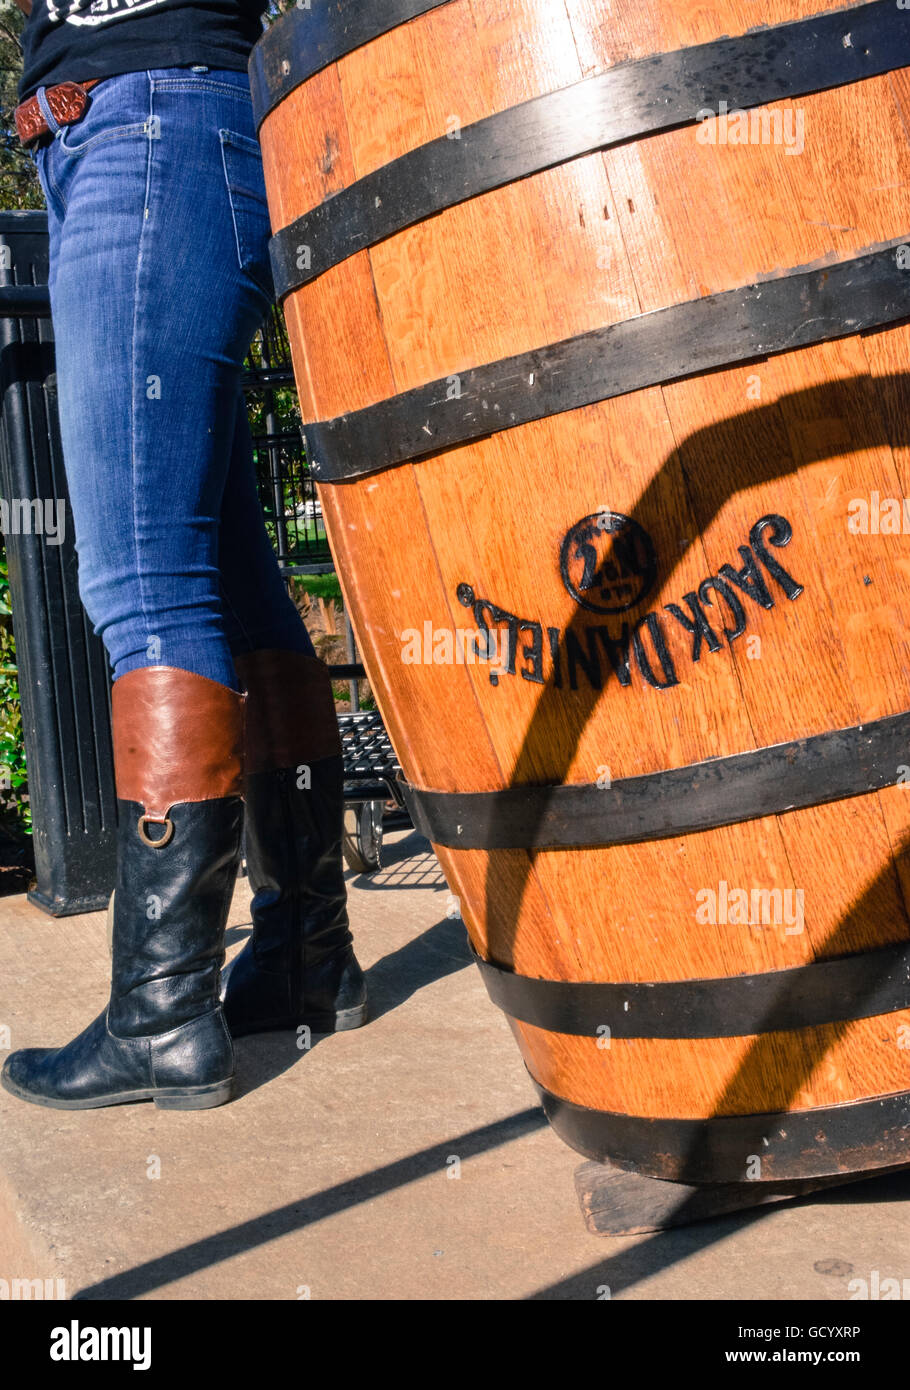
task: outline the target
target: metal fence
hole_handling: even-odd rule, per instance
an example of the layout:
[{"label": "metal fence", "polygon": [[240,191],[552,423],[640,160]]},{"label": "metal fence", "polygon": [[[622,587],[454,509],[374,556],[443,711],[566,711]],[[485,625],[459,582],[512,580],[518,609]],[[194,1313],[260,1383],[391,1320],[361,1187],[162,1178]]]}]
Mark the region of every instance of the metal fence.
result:
[{"label": "metal fence", "polygon": [[269,533],[285,575],[330,572],[334,569],[324,527],[321,508],[305,457],[289,346],[282,313],[274,306],[251,346],[243,377],[248,410],[253,426],[253,448],[259,494]]},{"label": "metal fence", "polygon": [[333,567],[314,481],[307,468],[299,430],[271,430],[265,433],[253,435],[254,458],[259,492],[268,531],[282,568],[286,574],[332,571]]}]

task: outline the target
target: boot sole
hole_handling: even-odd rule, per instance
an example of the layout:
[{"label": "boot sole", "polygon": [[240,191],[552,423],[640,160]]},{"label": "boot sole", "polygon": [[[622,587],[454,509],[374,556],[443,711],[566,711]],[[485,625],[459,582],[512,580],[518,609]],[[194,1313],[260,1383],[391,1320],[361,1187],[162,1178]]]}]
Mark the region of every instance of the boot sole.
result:
[{"label": "boot sole", "polygon": [[233,1097],[235,1085],[233,1077],[223,1081],[200,1086],[157,1088],[143,1088],[128,1092],[119,1092],[103,1097],[69,1100],[44,1097],[21,1089],[5,1075],[0,1075],[0,1083],[7,1092],[24,1101],[44,1107],[65,1110],[80,1110],[109,1107],[115,1105],[152,1100],[159,1109],[198,1110],[214,1108],[230,1101]]},{"label": "boot sole", "polygon": [[234,1028],[229,1025],[232,1038],[240,1037],[275,1031],[295,1031],[298,1027],[308,1026],[313,1033],[329,1034],[357,1029],[365,1024],[369,1017],[369,1004],[366,1002],[361,1005],[339,1011],[331,1015],[322,1015],[291,1019],[268,1020],[254,1023],[243,1023]]}]

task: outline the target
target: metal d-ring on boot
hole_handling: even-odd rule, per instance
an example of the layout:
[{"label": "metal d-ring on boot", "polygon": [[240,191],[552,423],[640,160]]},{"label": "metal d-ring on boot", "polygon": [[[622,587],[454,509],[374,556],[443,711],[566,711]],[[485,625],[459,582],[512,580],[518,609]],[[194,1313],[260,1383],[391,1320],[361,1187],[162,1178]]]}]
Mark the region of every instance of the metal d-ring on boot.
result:
[{"label": "metal d-ring on boot", "polygon": [[368,1007],[365,981],[353,950],[348,921],[341,845],[344,807],[341,744],[328,670],[318,659],[293,651],[266,650],[235,657],[238,674],[246,690],[247,708],[245,758],[245,852],[252,891],[253,935],[225,972],[224,1011],[233,1036],[308,1025],[315,1033],[354,1029],[366,1021]]},{"label": "metal d-ring on boot", "polygon": [[242,820],[243,697],[219,683],[177,668],[154,667],[131,671],[116,681],[113,690],[113,735],[118,804],[118,869],[114,911],[112,985],[108,1007],[79,1037],[61,1049],[27,1049],[10,1054],[2,1073],[2,1085],[19,1098],[53,1108],[80,1109],[151,1099],[161,1108],[202,1110],[230,1100],[234,1073],[232,1044],[219,1001],[225,925],[238,865]]}]

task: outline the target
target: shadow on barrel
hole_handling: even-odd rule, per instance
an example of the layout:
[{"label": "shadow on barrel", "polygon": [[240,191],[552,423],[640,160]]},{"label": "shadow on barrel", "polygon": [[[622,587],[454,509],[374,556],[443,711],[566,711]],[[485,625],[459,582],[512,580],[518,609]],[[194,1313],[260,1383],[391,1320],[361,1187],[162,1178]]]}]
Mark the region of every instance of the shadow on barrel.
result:
[{"label": "shadow on barrel", "polygon": [[[679,466],[690,514],[703,531],[726,500],[741,488],[774,481],[796,471],[801,465],[876,447],[910,446],[910,373],[874,378],[856,377],[799,391],[717,422],[683,439],[636,501],[630,516],[642,524],[660,509],[660,493],[666,489],[666,470]],[[895,863],[908,848],[906,841],[896,848],[886,869],[869,885],[837,928],[815,949],[828,959],[855,951],[857,922],[883,910],[885,897],[899,900],[904,909],[898,938],[910,937],[907,909]],[[520,925],[522,900],[537,855],[548,850],[529,850],[509,899],[497,888],[497,855],[488,859],[485,892],[486,921],[495,925],[495,953],[499,960],[509,962]],[[756,1036],[715,1102],[714,1115],[697,1128],[684,1162],[692,1170],[713,1119],[731,1111],[750,1092],[757,1093],[772,1050],[772,1036]],[[539,783],[539,757],[547,748],[554,716],[565,713],[566,692],[551,681],[542,690],[510,776],[510,787]],[[618,674],[605,663],[601,688],[573,690],[574,733],[564,737],[561,777],[565,779],[582,732],[594,713],[604,686]],[[847,427],[841,431],[816,430],[817,441],[808,429],[800,439],[798,462],[787,426],[788,418],[800,422],[834,421]],[[713,501],[695,495],[686,460],[697,460],[701,472],[719,480]],[[804,1075],[792,1074],[785,1103],[790,1104],[823,1059],[807,1059]],[[565,632],[583,645],[586,613],[580,606]],[[674,561],[658,557],[658,578],[663,589],[677,567]],[[788,999],[785,986],[765,1019],[770,1028]],[[832,1045],[851,1026],[848,1022],[829,1024]],[[688,1200],[684,1198],[674,1216],[674,1224],[683,1224]],[[897,887],[897,895],[884,893],[889,877]],[[672,693],[654,690],[653,698],[672,698]],[[855,1003],[861,1012],[862,992],[858,990]],[[749,463],[736,463],[737,450]]]}]

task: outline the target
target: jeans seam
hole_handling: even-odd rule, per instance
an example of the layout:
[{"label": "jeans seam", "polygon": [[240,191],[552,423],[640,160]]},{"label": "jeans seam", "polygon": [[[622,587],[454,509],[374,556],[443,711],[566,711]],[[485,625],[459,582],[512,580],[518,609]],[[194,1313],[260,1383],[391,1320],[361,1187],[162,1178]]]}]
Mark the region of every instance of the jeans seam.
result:
[{"label": "jeans seam", "polygon": [[[244,263],[243,241],[238,220],[238,209],[235,199],[247,192],[240,186],[232,182],[227,159],[226,146],[231,143],[231,138],[240,135],[244,139],[250,139],[227,128],[218,130],[222,165],[234,233],[234,237],[240,272],[246,276],[271,305],[274,297],[274,290],[266,287],[252,269],[254,263],[251,256],[249,265]],[[243,150],[245,146],[235,145],[236,149]],[[253,141],[257,148],[258,154],[258,142]],[[251,191],[245,196],[253,196]],[[251,149],[246,153],[254,153]]]},{"label": "jeans seam", "polygon": [[176,78],[172,79],[150,79],[154,90],[159,91],[169,90],[196,91],[202,90],[221,93],[226,93],[237,96],[251,103],[252,97],[250,92],[241,87],[206,79],[201,79],[197,82],[187,78]]},{"label": "jeans seam", "polygon": [[[147,144],[146,186],[136,259],[131,350],[130,464],[132,509],[133,548],[141,614],[146,640],[146,654],[148,656],[149,622],[139,542],[137,473],[136,468],[136,436],[138,373],[137,352],[139,325],[140,281],[143,259],[143,252],[151,198],[153,140],[149,138]],[[150,78],[148,125],[150,130],[154,110],[154,84]]]},{"label": "jeans seam", "polygon": [[49,185],[56,196],[63,211],[64,218],[67,212],[67,204],[63,195],[51,170],[51,153],[55,147],[56,141],[46,148],[45,168]]}]

